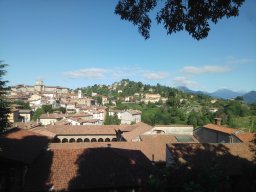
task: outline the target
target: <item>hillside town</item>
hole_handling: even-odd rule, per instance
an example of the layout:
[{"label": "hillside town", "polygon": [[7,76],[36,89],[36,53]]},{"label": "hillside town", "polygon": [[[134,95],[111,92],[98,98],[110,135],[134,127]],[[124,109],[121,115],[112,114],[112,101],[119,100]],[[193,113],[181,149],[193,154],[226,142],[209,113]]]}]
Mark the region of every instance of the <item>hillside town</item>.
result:
[{"label": "hillside town", "polygon": [[[122,81],[107,87],[109,91],[117,91],[117,97],[102,95],[97,92],[87,93],[85,89],[71,90],[64,87],[44,85],[43,80],[37,80],[34,86],[20,85],[12,86],[6,97],[12,102],[9,116],[10,128],[6,129],[0,136],[1,149],[0,154],[1,165],[0,184],[0,191],[132,191],[153,191],[157,186],[156,182],[162,182],[163,188],[172,189],[170,178],[161,178],[167,169],[173,177],[176,169],[180,166],[192,170],[191,175],[200,172],[201,165],[197,162],[207,162],[204,166],[217,166],[221,172],[220,178],[229,177],[231,181],[220,183],[220,188],[224,187],[231,191],[238,191],[243,188],[247,191],[253,190],[256,185],[252,184],[245,186],[245,181],[234,184],[229,183],[244,178],[251,179],[250,175],[255,175],[255,133],[241,129],[224,126],[222,117],[214,117],[210,123],[198,126],[186,124],[157,124],[151,125],[141,121],[143,112],[135,108],[128,108],[120,109],[120,105],[131,104],[135,107],[139,102],[146,106],[155,105],[164,105],[170,101],[170,96],[165,97],[158,93],[154,93],[154,87],[149,87],[148,91],[142,91],[128,96],[124,95],[125,89],[121,90],[118,86],[127,87],[130,81]],[[197,95],[187,95],[187,99],[178,97],[179,102],[184,103]],[[37,119],[33,118],[39,109],[43,109]],[[216,113],[219,109],[210,107],[210,113]],[[210,103],[215,104],[219,99],[210,98]],[[176,180],[171,181],[178,183],[180,178],[179,174]],[[188,177],[188,172],[184,173],[183,177]],[[28,109],[23,109],[26,103]],[[213,176],[220,172],[213,172]]]},{"label": "hillside town", "polygon": [[0,192],[256,192],[256,27],[255,0],[86,0],[1,0],[0,61]]}]

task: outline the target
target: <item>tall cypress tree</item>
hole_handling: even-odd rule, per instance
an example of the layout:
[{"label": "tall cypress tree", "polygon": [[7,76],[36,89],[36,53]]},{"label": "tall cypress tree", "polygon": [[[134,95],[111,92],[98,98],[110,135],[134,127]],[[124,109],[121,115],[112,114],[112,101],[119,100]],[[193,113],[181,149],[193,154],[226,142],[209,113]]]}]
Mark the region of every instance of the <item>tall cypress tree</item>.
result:
[{"label": "tall cypress tree", "polygon": [[10,111],[9,104],[6,99],[5,96],[6,96],[6,92],[9,88],[5,85],[9,82],[5,80],[3,80],[3,77],[6,73],[5,66],[6,68],[7,64],[2,64],[2,61],[0,61],[0,132],[1,132],[6,128],[8,127],[8,114]]}]

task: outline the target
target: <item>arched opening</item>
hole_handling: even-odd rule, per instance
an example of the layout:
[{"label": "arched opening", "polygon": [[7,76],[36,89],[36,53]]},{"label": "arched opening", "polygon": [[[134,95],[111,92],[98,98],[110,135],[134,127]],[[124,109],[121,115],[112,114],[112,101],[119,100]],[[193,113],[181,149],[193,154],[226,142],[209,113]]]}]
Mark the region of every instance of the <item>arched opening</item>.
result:
[{"label": "arched opening", "polygon": [[85,138],[84,141],[85,142],[90,142],[89,138]]},{"label": "arched opening", "polygon": [[111,139],[107,138],[106,137],[105,142],[110,142],[110,140]]},{"label": "arched opening", "polygon": [[77,142],[83,142],[83,141],[80,137],[79,139],[78,137]]},{"label": "arched opening", "polygon": [[55,142],[57,143],[61,143],[61,140],[59,138],[55,138]]},{"label": "arched opening", "polygon": [[101,137],[100,139],[99,137],[98,142],[103,142],[104,141]]},{"label": "arched opening", "polygon": [[97,142],[96,138],[92,138],[91,141],[92,142]]},{"label": "arched opening", "polygon": [[114,138],[113,137],[112,142],[117,142],[117,140],[118,139]]},{"label": "arched opening", "polygon": [[62,143],[68,143],[68,139],[67,138],[63,138],[65,139],[62,139]]},{"label": "arched opening", "polygon": [[69,141],[69,143],[71,143],[75,142],[75,139],[73,138],[72,137]]}]

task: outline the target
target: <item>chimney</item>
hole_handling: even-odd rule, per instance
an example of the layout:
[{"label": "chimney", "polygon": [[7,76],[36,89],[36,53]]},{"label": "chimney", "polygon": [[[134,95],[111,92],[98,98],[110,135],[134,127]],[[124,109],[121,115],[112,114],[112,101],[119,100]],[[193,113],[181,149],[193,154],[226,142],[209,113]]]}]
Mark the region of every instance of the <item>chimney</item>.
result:
[{"label": "chimney", "polygon": [[214,124],[217,125],[221,125],[221,118],[214,118]]}]

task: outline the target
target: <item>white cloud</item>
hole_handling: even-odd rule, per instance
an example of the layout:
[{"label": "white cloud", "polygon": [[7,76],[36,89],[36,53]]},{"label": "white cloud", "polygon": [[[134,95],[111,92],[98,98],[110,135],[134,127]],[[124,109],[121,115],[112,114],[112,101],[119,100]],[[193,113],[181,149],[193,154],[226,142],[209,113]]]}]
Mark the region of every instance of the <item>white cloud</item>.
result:
[{"label": "white cloud", "polygon": [[181,71],[184,73],[190,74],[194,74],[194,75],[198,74],[211,73],[223,73],[227,72],[231,70],[229,67],[223,66],[224,67],[220,66],[210,65],[205,65],[207,66],[199,67],[191,66],[187,66],[183,67]]},{"label": "white cloud", "polygon": [[168,73],[162,72],[151,72],[147,71],[146,73],[145,71],[143,76],[145,76],[143,77],[149,80],[160,80],[164,79],[168,77]]},{"label": "white cloud", "polygon": [[84,69],[77,70],[75,71],[65,72],[64,75],[70,78],[75,78],[73,79],[82,78],[89,79],[87,78],[93,79],[97,79],[104,78],[106,73],[107,73],[107,70],[102,68],[86,68]]},{"label": "white cloud", "polygon": [[64,72],[63,75],[69,78],[78,79],[84,78],[85,79],[107,79],[105,78],[111,79],[109,78],[116,79],[128,78],[131,79],[139,79],[143,78],[149,80],[161,80],[166,78],[170,75],[168,73],[160,71],[156,72],[139,68],[138,68],[117,67],[117,68],[108,69],[102,68],[87,68],[74,71]]},{"label": "white cloud", "polygon": [[198,87],[198,84],[194,81],[189,80],[185,77],[175,77],[174,80],[174,84],[175,86],[179,86],[194,87],[192,88]]},{"label": "white cloud", "polygon": [[254,60],[246,58],[242,58],[240,59],[232,57],[228,57],[226,61],[226,64],[232,64],[230,65],[241,64],[246,64],[254,62]]}]

